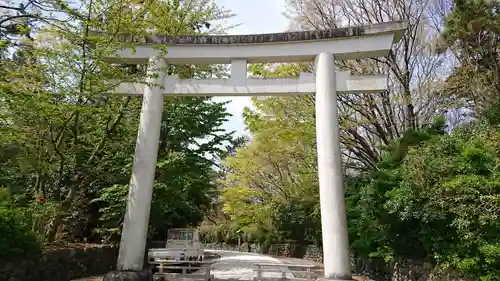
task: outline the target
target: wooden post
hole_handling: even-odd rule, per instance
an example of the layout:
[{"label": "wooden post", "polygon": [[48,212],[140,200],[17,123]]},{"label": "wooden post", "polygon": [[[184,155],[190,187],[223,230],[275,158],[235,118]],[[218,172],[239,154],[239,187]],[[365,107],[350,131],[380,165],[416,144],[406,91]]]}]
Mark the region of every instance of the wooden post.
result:
[{"label": "wooden post", "polygon": [[258,281],[262,280],[262,276],[261,267],[260,265],[256,265],[257,269],[257,279]]},{"label": "wooden post", "polygon": [[311,280],[311,269],[309,266],[306,271],[307,271],[307,275],[305,276],[307,276],[307,280]]},{"label": "wooden post", "polygon": [[206,281],[210,281],[211,279],[211,274],[210,274],[211,272],[210,267],[208,267],[206,268],[206,272],[205,276],[206,275],[205,277]]}]

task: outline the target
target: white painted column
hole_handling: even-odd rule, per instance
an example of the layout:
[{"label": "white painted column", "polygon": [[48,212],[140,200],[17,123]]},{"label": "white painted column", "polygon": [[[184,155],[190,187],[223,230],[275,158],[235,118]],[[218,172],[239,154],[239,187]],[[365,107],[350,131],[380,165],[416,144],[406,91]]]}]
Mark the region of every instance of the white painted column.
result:
[{"label": "white painted column", "polygon": [[[118,270],[129,271],[139,271],[143,269],[144,258],[151,204],[154,178],[158,152],[158,148],[163,108],[163,95],[159,86],[153,85],[152,86],[146,85],[144,90],[138,135],[136,145],[131,179],[120,245],[117,267]],[[153,75],[148,81],[153,84],[163,85],[165,78],[165,72],[158,69],[165,67],[165,60],[161,58],[159,59],[150,59],[149,66],[148,75]]]},{"label": "white painted column", "polygon": [[349,255],[349,246],[345,205],[344,201],[343,172],[341,160],[340,139],[340,133],[337,109],[336,82],[334,59],[332,53],[321,53],[316,58],[316,128],[318,168],[321,214],[324,266],[325,279],[334,280],[351,280],[351,269]]}]

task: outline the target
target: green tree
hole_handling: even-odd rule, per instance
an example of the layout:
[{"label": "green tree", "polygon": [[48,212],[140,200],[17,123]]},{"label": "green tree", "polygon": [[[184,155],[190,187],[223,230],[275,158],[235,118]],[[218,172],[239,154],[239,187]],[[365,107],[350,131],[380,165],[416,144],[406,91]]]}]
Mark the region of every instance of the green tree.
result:
[{"label": "green tree", "polygon": [[[133,1],[120,0],[112,1],[89,0],[80,2],[81,6],[51,1],[43,2],[45,6],[56,12],[57,16],[49,17],[40,22],[35,30],[31,30],[34,39],[29,42],[29,52],[18,49],[16,55],[23,58],[23,65],[12,58],[0,83],[2,132],[0,142],[2,148],[14,148],[15,155],[6,157],[2,164],[8,176],[2,176],[0,185],[16,191],[16,202],[23,206],[33,206],[36,230],[47,235],[49,242],[62,239],[88,239],[98,224],[100,204],[91,204],[92,199],[101,195],[101,191],[111,186],[128,184],[135,142],[140,100],[128,97],[110,96],[105,94],[118,83],[125,81],[145,81],[144,66],[133,67],[109,63],[103,59],[117,50],[123,45],[117,41],[119,34],[142,35],[147,30],[163,34],[191,34],[198,32],[201,24],[231,16],[228,12],[220,9],[206,1],[144,1],[139,5]],[[182,99],[165,99],[166,112],[177,107],[185,109],[175,111],[178,115],[164,116],[164,159],[158,159],[165,165],[180,154],[184,160],[170,172],[182,172],[181,166],[200,167],[196,157],[204,153],[214,153],[213,145],[229,137],[223,134],[213,138],[206,144],[197,149],[185,149],[197,139],[216,134],[217,126],[226,116],[223,106],[201,98],[186,98]],[[205,75],[213,73],[214,69],[177,66],[171,69],[182,76]],[[196,109],[198,114],[194,121],[192,115],[183,115],[188,108]],[[45,209],[36,208],[39,198],[46,200]],[[172,185],[166,173],[161,177],[164,185]],[[180,130],[201,130],[187,135],[179,135]],[[194,190],[203,192],[207,190],[198,186]],[[204,161],[203,173],[208,172]],[[207,126],[201,126],[206,120]]]},{"label": "green tree", "polygon": [[[157,163],[150,223],[150,237],[157,239],[165,239],[168,228],[177,227],[197,226],[203,219],[205,214],[209,211],[216,188],[214,164],[211,158],[222,152],[220,145],[231,138],[232,132],[224,133],[221,127],[228,114],[225,110],[225,103],[215,102],[207,98],[173,98],[167,101],[163,117],[160,139],[158,162]],[[128,184],[123,184],[105,188],[95,203],[104,204],[101,208],[103,215],[103,226],[102,231],[107,234],[107,239],[116,239],[115,235],[108,235],[118,233],[123,217],[125,209],[125,200],[128,190]]]},{"label": "green tree", "polygon": [[[120,133],[128,135],[126,126],[119,126],[125,115],[133,116],[134,111],[130,110],[133,103],[127,98],[106,98],[102,95],[109,87],[105,81],[111,76],[119,80],[134,78],[115,66],[105,64],[102,60],[103,53],[110,52],[116,47],[91,48],[92,44],[109,42],[109,38],[91,34],[91,29],[99,23],[91,18],[99,10],[97,1],[84,2],[79,10],[63,3],[44,3],[59,13],[57,18],[52,18],[50,23],[40,25],[27,51],[18,50],[17,55],[23,54],[24,65],[14,62],[2,86],[1,98],[4,102],[3,119],[5,132],[2,136],[2,143],[8,145],[16,145],[20,148],[16,160],[25,175],[24,189],[21,193],[27,203],[41,199],[47,199],[52,204],[58,205],[51,216],[40,221],[41,231],[47,234],[49,241],[53,241],[65,219],[78,204],[80,198],[85,198],[102,167],[110,162],[100,161],[117,149],[109,149]],[[133,22],[131,15],[124,16],[115,15],[121,20]],[[116,31],[119,23],[113,22],[106,27]]]},{"label": "green tree", "polygon": [[391,146],[383,148],[382,159],[371,173],[348,176],[346,183],[349,232],[352,246],[355,254],[358,258],[365,259],[372,257],[378,257],[389,261],[412,258],[419,260],[427,258],[427,253],[423,247],[420,238],[423,226],[413,219],[405,220],[400,220],[398,216],[387,209],[387,197],[393,190],[398,188],[404,176],[401,167],[405,162],[409,151],[423,145],[434,138],[438,138],[444,134],[445,123],[443,118],[438,118],[435,123],[424,129],[417,131],[410,131],[405,133],[402,138],[395,140]]},{"label": "green tree", "polygon": [[[39,256],[41,248],[41,244],[37,236],[30,228],[30,222],[26,218],[27,213],[13,205],[9,200],[6,195],[5,189],[0,189],[0,233],[3,233],[0,237],[0,260],[6,261],[10,261],[14,259],[21,259],[25,258],[30,259],[34,259]],[[2,198],[3,195],[6,198]]]},{"label": "green tree", "polygon": [[348,195],[349,225],[353,251],[360,259],[379,257],[392,262],[396,262],[411,259],[426,261],[444,268],[449,268],[480,280],[498,280],[498,232],[499,196],[497,163],[499,158],[497,140],[499,131],[497,127],[480,120],[463,126],[448,134],[444,134],[442,119],[434,125],[425,130],[417,132],[408,132],[392,146],[385,150],[384,156],[374,172],[354,178],[350,186],[356,186],[356,192]]},{"label": "green tree", "polygon": [[[164,239],[169,228],[176,227],[197,226],[203,219],[205,214],[209,211],[215,191],[215,172],[213,159],[218,157],[222,152],[221,145],[232,138],[233,132],[225,132],[221,126],[229,115],[225,109],[226,103],[215,102],[210,98],[173,97],[165,99],[165,105],[160,136],[159,152],[156,173],[150,222],[150,237],[156,239]],[[99,231],[107,239],[116,239],[121,225],[125,208],[124,202],[128,189],[128,184],[120,184],[105,188],[98,198],[93,201],[100,207],[103,215]],[[202,1],[198,3],[201,8],[195,11],[186,8],[192,9],[196,1],[184,5],[173,4],[171,12],[180,20],[178,24],[180,29],[176,30],[172,24],[165,26],[165,34],[192,34],[200,32],[201,23],[230,16],[229,12],[219,10],[214,6]],[[177,74],[182,78],[205,78],[215,74],[221,74],[218,67],[206,66],[201,67],[185,66],[171,66],[170,71]]]},{"label": "green tree", "polygon": [[497,143],[500,135],[497,127],[478,122],[463,127],[448,135],[430,142],[426,145],[409,151],[407,160],[402,167],[403,179],[399,186],[387,193],[387,201],[384,206],[390,213],[397,214],[401,222],[417,220],[421,228],[419,235],[424,247],[433,260],[443,266],[449,266],[481,280],[499,280],[500,242],[499,232],[500,228],[500,192],[498,164],[500,150]]},{"label": "green tree", "polygon": [[497,102],[500,91],[500,60],[498,50],[500,46],[499,36],[500,32],[500,17],[498,13],[500,6],[499,1],[479,0],[461,0],[453,2],[453,8],[446,18],[445,27],[442,37],[445,42],[455,53],[461,64],[447,80],[445,91],[450,97],[463,99],[466,105],[473,103],[470,107],[480,113],[490,107],[492,103]]},{"label": "green tree", "polygon": [[[252,135],[251,141],[246,147],[237,149],[235,154],[226,159],[225,165],[229,173],[222,181],[223,189],[221,199],[224,211],[229,217],[234,230],[241,230],[255,241],[263,241],[295,240],[301,243],[318,242],[318,231],[319,215],[316,170],[314,115],[314,98],[310,96],[302,97],[274,97],[252,98],[256,110],[246,109],[245,114],[245,122]],[[307,71],[307,65],[300,64],[280,65],[271,70],[270,65],[256,64],[249,67],[252,74],[257,77],[299,76],[300,72]]]}]

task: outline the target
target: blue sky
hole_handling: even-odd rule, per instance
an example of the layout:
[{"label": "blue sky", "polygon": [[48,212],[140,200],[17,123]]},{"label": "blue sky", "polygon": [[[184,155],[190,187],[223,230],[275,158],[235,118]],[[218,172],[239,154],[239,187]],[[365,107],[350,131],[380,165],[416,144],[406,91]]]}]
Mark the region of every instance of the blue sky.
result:
[{"label": "blue sky", "polygon": [[[216,0],[217,4],[226,8],[234,12],[236,16],[228,21],[229,25],[237,24],[241,25],[229,31],[229,34],[248,34],[265,33],[282,32],[286,30],[289,21],[281,14],[285,11],[285,0]],[[227,97],[221,98],[217,97],[216,100],[231,100],[227,107],[228,111],[233,115],[224,127],[229,131],[236,130],[238,134],[242,134],[245,128],[242,117],[243,107],[251,105],[250,97]]]}]

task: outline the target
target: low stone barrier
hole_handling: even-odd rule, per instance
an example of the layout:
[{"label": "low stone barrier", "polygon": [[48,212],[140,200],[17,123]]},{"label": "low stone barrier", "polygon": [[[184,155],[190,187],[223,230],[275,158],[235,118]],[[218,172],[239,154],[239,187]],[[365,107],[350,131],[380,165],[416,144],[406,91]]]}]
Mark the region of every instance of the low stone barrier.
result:
[{"label": "low stone barrier", "polygon": [[[70,244],[59,247],[50,247],[45,249],[41,257],[33,260],[18,260],[0,261],[0,281],[65,281],[97,275],[102,275],[115,269],[119,247],[111,245],[83,244]],[[391,264],[378,260],[353,261],[353,269],[359,275],[370,276],[373,280],[388,281],[394,280],[401,281],[413,281],[417,280],[428,281],[461,281],[468,280],[453,272],[440,270],[428,264],[416,261],[409,261]],[[204,245],[207,249],[262,253],[283,257],[304,259],[322,263],[322,248],[313,245],[305,246],[290,244],[276,244],[266,248],[256,244],[243,243],[238,247],[237,245],[208,243]],[[165,246],[165,242],[161,241],[148,242],[148,248],[161,248]]]},{"label": "low stone barrier", "polygon": [[51,247],[44,249],[43,254],[38,258],[31,260],[16,260],[0,261],[0,280],[5,281],[68,281],[73,279],[95,275],[103,274],[115,268],[118,252],[118,247],[110,245],[82,244],[71,244],[59,247]]}]

